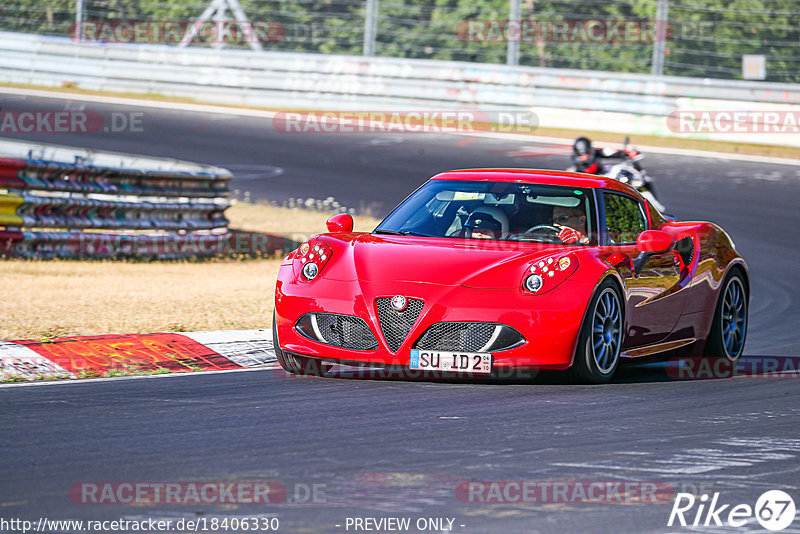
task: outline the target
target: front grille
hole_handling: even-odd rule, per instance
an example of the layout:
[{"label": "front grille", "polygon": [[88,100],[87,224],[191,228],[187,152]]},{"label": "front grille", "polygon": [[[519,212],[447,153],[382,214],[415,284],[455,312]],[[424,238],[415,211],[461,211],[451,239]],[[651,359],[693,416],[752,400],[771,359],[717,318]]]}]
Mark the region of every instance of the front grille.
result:
[{"label": "front grille", "polygon": [[[312,313],[298,321],[298,325],[301,325],[306,317],[311,321],[312,332],[305,332],[306,328],[298,328],[303,334],[314,339],[321,336],[318,340],[331,345],[354,350],[372,350],[377,348],[378,343],[365,321],[358,317],[344,315],[324,313]],[[314,321],[317,328],[313,329]]]},{"label": "front grille", "polygon": [[399,312],[391,308],[391,298],[379,298],[377,301],[377,308],[380,325],[384,338],[392,352],[396,352],[407,336],[422,311],[424,304],[423,300],[407,299],[407,306],[403,311]]},{"label": "front grille", "polygon": [[433,325],[427,329],[415,344],[415,348],[422,350],[456,351],[475,352],[485,351],[490,340],[496,336],[496,332],[502,325],[478,322],[442,322]]}]

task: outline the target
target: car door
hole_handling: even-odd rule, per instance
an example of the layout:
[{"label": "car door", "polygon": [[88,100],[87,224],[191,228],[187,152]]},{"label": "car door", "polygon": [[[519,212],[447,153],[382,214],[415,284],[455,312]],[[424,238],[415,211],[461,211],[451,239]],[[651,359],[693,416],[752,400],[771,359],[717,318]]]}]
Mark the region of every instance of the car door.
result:
[{"label": "car door", "polygon": [[679,283],[680,272],[673,253],[651,256],[638,276],[633,272],[631,261],[639,254],[636,244],[637,236],[649,227],[642,203],[630,196],[620,193],[603,191],[603,199],[605,214],[605,243],[616,255],[615,267],[624,281],[627,299],[626,313],[627,321],[626,339],[623,348],[639,347],[659,342],[669,335],[681,315],[681,299],[676,297],[673,287]]}]

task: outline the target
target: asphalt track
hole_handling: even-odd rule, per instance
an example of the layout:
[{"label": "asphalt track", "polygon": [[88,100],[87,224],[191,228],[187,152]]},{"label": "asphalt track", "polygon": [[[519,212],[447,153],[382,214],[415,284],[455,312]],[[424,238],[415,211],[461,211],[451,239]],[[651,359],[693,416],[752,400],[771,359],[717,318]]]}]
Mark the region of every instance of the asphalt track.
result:
[{"label": "asphalt track", "polygon": [[[0,518],[84,519],[278,516],[282,532],[344,532],[347,517],[454,517],[454,532],[673,532],[690,530],[666,526],[672,504],[546,503],[481,504],[461,501],[455,491],[461,481],[651,481],[670,484],[677,492],[720,493],[720,502],[753,504],[766,489],[783,489],[800,505],[800,383],[797,378],[771,378],[759,375],[703,380],[672,380],[663,363],[625,368],[613,383],[601,386],[572,386],[544,376],[530,383],[496,384],[365,379],[345,373],[322,379],[291,379],[278,370],[0,388]],[[501,166],[560,168],[567,162],[563,149],[515,141],[447,135],[395,134],[283,134],[263,119],[4,96],[0,90],[0,109],[9,110],[84,108],[105,113],[143,111],[143,132],[14,136],[38,141],[185,159],[229,167],[240,174],[233,186],[255,198],[334,197],[344,204],[382,214],[433,173],[451,168]],[[753,287],[746,355],[748,361],[800,355],[800,287],[797,282],[800,167],[651,154],[644,162],[656,179],[662,201],[681,219],[709,219],[725,227],[750,265]],[[255,481],[281,481],[292,493],[317,483],[325,494],[313,503],[294,502],[271,505],[87,505],[70,502],[68,488],[81,481]],[[697,531],[739,532],[763,530],[753,519],[743,528],[693,528]],[[529,153],[559,153],[554,155],[514,156],[515,151],[527,147]],[[785,532],[800,532],[797,519]]]}]

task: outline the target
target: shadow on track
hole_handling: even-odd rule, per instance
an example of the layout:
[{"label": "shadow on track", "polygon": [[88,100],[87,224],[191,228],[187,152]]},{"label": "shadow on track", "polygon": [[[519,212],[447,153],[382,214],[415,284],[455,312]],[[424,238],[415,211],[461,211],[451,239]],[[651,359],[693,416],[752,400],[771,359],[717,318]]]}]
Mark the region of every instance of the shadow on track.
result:
[{"label": "shadow on track", "polygon": [[[614,377],[607,385],[637,383],[675,382],[705,380],[754,379],[775,379],[800,378],[800,357],[789,356],[748,355],[734,363],[721,359],[687,358],[675,358],[664,361],[644,363],[622,362]],[[454,373],[428,372],[416,371],[400,366],[379,368],[359,367],[336,365],[323,378],[346,381],[389,381],[487,385],[505,384],[532,385],[562,385],[571,383],[564,373],[531,369],[512,372],[497,372],[490,376],[461,375]],[[308,379],[317,380],[321,377],[292,375],[278,368],[273,371],[284,379]]]}]

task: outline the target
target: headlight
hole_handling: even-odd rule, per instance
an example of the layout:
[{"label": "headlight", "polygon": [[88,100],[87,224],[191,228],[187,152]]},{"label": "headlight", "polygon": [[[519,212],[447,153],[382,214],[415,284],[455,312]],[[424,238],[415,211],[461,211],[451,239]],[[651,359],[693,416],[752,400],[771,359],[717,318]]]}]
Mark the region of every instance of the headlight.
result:
[{"label": "headlight", "polygon": [[319,271],[317,264],[312,262],[307,262],[304,266],[302,270],[303,275],[308,279],[313,280],[317,275]]},{"label": "headlight", "polygon": [[523,291],[528,293],[541,294],[545,293],[553,289],[562,283],[577,269],[578,265],[577,257],[572,253],[560,256],[556,256],[538,260],[530,265],[524,276],[523,283]]},{"label": "headlight", "polygon": [[319,274],[332,256],[332,252],[329,246],[317,238],[311,238],[313,239],[300,245],[294,256],[295,265],[302,275],[303,278],[309,281],[314,280]]},{"label": "headlight", "polygon": [[525,288],[532,292],[537,292],[541,289],[543,280],[538,274],[534,274],[527,277],[525,281]]}]

